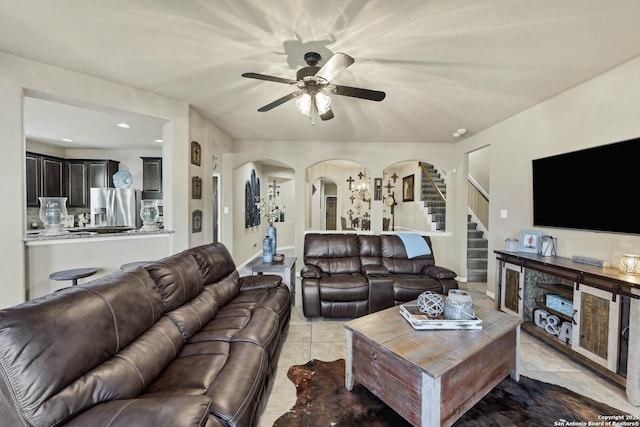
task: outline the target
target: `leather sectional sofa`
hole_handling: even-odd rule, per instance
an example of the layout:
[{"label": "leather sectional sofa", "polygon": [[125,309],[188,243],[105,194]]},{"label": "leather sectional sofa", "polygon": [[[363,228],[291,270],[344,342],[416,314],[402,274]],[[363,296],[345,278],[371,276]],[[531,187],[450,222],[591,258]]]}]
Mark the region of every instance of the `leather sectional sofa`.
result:
[{"label": "leather sectional sofa", "polygon": [[[304,250],[304,265],[301,271],[301,278],[303,310],[305,317],[350,318],[358,317],[416,299],[421,293],[428,290],[446,295],[450,289],[458,288],[456,273],[444,267],[436,266],[432,249],[430,254],[409,258],[403,242],[398,235],[390,234],[373,235],[365,234],[332,234],[310,233],[305,235]],[[428,247],[432,248],[430,238],[426,236],[422,236]]]},{"label": "leather sectional sofa", "polygon": [[0,311],[0,424],[10,426],[184,426],[252,426],[257,424],[274,378],[278,356],[288,329],[291,306],[289,291],[278,276],[269,275],[240,277],[228,251],[220,243],[190,249],[130,271],[117,272],[80,286],[70,287],[40,298]]}]

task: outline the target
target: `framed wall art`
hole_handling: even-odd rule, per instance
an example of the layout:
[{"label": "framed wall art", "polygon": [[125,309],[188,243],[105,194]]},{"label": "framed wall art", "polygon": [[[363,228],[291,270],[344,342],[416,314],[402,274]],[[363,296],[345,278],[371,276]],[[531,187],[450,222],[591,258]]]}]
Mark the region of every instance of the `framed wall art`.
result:
[{"label": "framed wall art", "polygon": [[202,211],[200,210],[194,210],[192,213],[192,233],[197,233],[202,231]]},{"label": "framed wall art", "polygon": [[382,200],[382,178],[374,178],[374,200]]},{"label": "framed wall art", "polygon": [[202,197],[202,180],[199,176],[195,176],[193,177],[192,178],[192,199],[201,199]]},{"label": "framed wall art", "polygon": [[200,144],[196,141],[192,141],[191,144],[191,163],[195,165],[200,166],[201,164],[201,148]]},{"label": "framed wall art", "polygon": [[403,178],[403,202],[415,201],[414,200],[414,174],[413,174]]},{"label": "framed wall art", "polygon": [[518,252],[524,252],[537,253],[539,249],[541,241],[542,232],[538,231],[522,230],[520,233],[519,245]]}]

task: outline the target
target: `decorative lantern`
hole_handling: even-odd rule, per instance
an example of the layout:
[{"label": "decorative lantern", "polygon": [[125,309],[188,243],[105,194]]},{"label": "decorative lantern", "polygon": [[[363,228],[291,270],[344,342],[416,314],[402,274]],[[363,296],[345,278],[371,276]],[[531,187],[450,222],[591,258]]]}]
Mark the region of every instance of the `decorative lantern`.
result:
[{"label": "decorative lantern", "polygon": [[156,200],[147,199],[141,201],[141,205],[140,216],[144,225],[141,228],[142,231],[155,231],[159,230],[159,229],[156,223],[159,217],[158,201]]},{"label": "decorative lantern", "polygon": [[640,274],[640,255],[628,254],[624,254],[621,259],[619,268],[622,273],[631,274]]}]

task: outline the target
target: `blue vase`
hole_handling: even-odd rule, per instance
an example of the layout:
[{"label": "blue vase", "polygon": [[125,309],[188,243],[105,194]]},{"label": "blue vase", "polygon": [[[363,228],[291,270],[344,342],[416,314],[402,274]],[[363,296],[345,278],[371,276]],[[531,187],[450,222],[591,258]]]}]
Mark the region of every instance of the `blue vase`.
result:
[{"label": "blue vase", "polygon": [[265,236],[263,240],[263,262],[268,263],[274,262],[273,261],[273,254],[274,254],[273,250],[272,241],[270,237],[269,236]]},{"label": "blue vase", "polygon": [[271,223],[267,228],[266,233],[267,231],[267,236],[271,239],[272,249],[272,254],[276,254],[277,252],[277,229]]}]

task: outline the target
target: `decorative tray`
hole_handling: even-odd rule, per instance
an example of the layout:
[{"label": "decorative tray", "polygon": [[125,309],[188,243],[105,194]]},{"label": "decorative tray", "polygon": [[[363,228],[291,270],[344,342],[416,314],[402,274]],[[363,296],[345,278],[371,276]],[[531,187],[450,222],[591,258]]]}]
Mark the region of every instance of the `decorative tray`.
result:
[{"label": "decorative tray", "polygon": [[438,318],[432,318],[420,312],[417,305],[413,304],[401,304],[399,311],[403,318],[416,330],[451,330],[456,329],[460,330],[467,329],[482,329],[483,321],[476,317],[474,319],[466,320],[452,320],[444,319],[441,314]]}]

